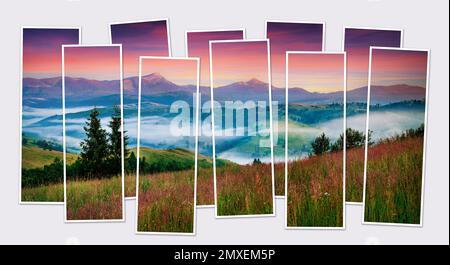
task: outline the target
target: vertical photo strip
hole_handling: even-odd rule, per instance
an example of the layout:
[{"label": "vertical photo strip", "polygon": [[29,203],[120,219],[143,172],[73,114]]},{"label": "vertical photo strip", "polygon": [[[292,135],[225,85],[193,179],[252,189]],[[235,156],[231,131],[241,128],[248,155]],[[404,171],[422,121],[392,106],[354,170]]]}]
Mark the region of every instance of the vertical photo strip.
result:
[{"label": "vertical photo strip", "polygon": [[63,45],[62,54],[63,119],[64,145],[64,172],[65,222],[111,222],[124,220],[124,177],[123,158],[129,150],[124,145],[122,99],[122,55],[121,44],[116,45]]},{"label": "vertical photo strip", "polygon": [[139,89],[138,138],[138,170],[136,208],[136,234],[166,234],[195,235],[196,211],[197,157],[199,77],[199,58],[161,57],[141,56],[140,61]]},{"label": "vertical photo strip", "polygon": [[61,75],[61,62],[62,44],[79,44],[81,40],[81,27],[22,27],[21,77],[20,82],[20,150],[20,174],[19,203],[24,204],[64,204],[63,143],[63,128],[62,117],[63,113]]},{"label": "vertical photo strip", "polygon": [[363,203],[363,224],[376,224],[412,226],[422,226],[426,134],[428,82],[429,64],[429,50],[424,50],[378,47],[370,47],[370,65],[368,91],[367,121]]},{"label": "vertical photo strip", "polygon": [[197,187],[197,207],[214,207],[214,187],[213,164],[212,135],[211,128],[211,109],[210,82],[209,41],[214,40],[241,40],[245,38],[245,29],[220,29],[218,30],[202,30],[186,31],[185,41],[187,57],[195,57],[200,59],[200,99],[199,104],[200,112],[198,144],[198,152],[199,152],[197,164],[198,164]]},{"label": "vertical photo strip", "polygon": [[273,173],[272,122],[270,64],[270,49],[269,40],[263,39],[261,40],[236,40],[210,41],[210,65],[213,139],[214,178],[216,218],[275,216],[274,177]]},{"label": "vertical photo strip", "polygon": [[[113,23],[109,25],[110,41],[113,44],[122,44],[123,60],[123,73],[124,77],[123,81],[124,105],[124,129],[126,132],[125,142],[129,145],[130,150],[124,158],[125,178],[125,195],[126,199],[134,199],[135,197],[137,162],[137,136],[138,90],[139,56],[171,56],[169,25],[168,19],[155,19],[153,20],[132,21]],[[156,78],[153,82],[159,82]]]},{"label": "vertical photo strip", "polygon": [[346,57],[345,52],[295,52],[287,51],[286,56],[286,98],[288,103],[285,110],[286,142],[286,177],[285,189],[286,197],[285,202],[286,212],[285,223],[286,229],[345,229],[345,173],[344,169],[345,145],[345,93]]},{"label": "vertical photo strip", "polygon": [[291,21],[267,20],[265,34],[270,43],[272,95],[273,121],[274,157],[275,193],[278,198],[284,198],[285,192],[284,186],[285,182],[285,119],[284,113],[286,104],[285,92],[286,70],[286,64],[285,60],[287,51],[323,51],[325,44],[325,23],[319,22]]},{"label": "vertical photo strip", "polygon": [[391,47],[398,48],[402,47],[402,36],[403,30],[399,29],[344,27],[343,34],[343,49],[347,55],[347,95],[346,116],[347,114],[346,137],[346,202],[350,204],[362,204],[363,196],[365,140],[367,109],[368,85],[370,46]]}]

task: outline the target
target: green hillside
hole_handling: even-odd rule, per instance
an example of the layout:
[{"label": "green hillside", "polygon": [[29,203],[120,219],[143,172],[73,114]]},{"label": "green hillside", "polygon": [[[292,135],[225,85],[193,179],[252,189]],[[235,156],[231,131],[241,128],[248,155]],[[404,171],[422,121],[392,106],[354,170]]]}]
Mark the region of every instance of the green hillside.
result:
[{"label": "green hillside", "polygon": [[[140,147],[140,158],[145,157],[146,161],[150,163],[157,160],[160,164],[162,160],[163,161],[169,161],[181,164],[189,164],[194,165],[195,154],[188,150],[179,148],[173,149],[155,149],[147,147]],[[205,156],[199,154],[198,161],[198,166],[202,168],[207,168],[213,166],[213,162],[212,158]],[[217,166],[225,165],[233,162],[221,159],[217,159]],[[133,148],[129,151],[136,153],[136,148]]]},{"label": "green hillside", "polygon": [[[44,165],[48,165],[52,163],[56,158],[63,159],[63,153],[59,151],[51,150],[45,150],[39,147],[35,146],[22,146],[22,168],[26,169],[39,168],[43,167]],[[77,154],[67,154],[67,159],[68,164],[73,163],[77,158]]]}]

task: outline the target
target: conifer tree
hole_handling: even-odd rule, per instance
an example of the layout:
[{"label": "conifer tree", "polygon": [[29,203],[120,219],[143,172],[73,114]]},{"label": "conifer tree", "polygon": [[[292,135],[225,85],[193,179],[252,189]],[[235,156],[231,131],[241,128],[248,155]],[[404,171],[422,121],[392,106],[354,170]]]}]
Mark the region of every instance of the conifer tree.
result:
[{"label": "conifer tree", "polygon": [[122,145],[121,122],[121,112],[119,107],[115,104],[113,113],[111,117],[111,121],[109,122],[109,126],[111,130],[109,134],[109,149],[108,147],[109,155],[109,170],[111,174],[116,175],[121,173],[121,167],[122,163],[121,159],[122,155]]},{"label": "conifer tree", "polygon": [[127,157],[126,169],[128,173],[135,172],[136,172],[137,164],[137,158],[134,152],[131,152],[128,158]]},{"label": "conifer tree", "polygon": [[84,178],[99,178],[106,169],[106,163],[108,156],[108,145],[107,134],[105,130],[101,127],[101,121],[99,117],[99,111],[94,107],[91,112],[86,124],[83,128],[86,134],[86,139],[81,142],[81,154],[80,152],[81,161],[85,174]]}]

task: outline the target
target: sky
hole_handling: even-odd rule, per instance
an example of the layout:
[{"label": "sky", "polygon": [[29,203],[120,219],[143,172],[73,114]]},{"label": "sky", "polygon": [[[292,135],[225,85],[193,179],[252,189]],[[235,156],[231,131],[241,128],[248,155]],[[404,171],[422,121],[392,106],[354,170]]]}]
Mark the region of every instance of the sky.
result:
[{"label": "sky", "polygon": [[267,22],[267,38],[270,39],[271,59],[272,87],[285,88],[285,71],[286,67],[285,62],[286,51],[322,51],[323,45],[323,24],[319,23],[305,23],[283,22]]},{"label": "sky", "polygon": [[368,86],[368,81],[369,59],[370,46],[391,47],[400,47],[402,35],[400,30],[387,30],[365,29],[345,28],[345,39],[344,48],[347,53],[347,65],[348,69],[347,76],[347,89],[350,90]]},{"label": "sky", "polygon": [[212,43],[212,60],[213,80],[215,88],[237,82],[248,81],[254,78],[267,83],[269,82],[268,77],[268,42],[264,40],[259,41],[249,41],[227,42]]},{"label": "sky", "polygon": [[197,85],[197,60],[179,59],[167,59],[147,58],[142,60],[142,76],[158,73],[159,74],[169,81],[174,83],[178,85]]},{"label": "sky", "polygon": [[123,54],[123,58],[124,78],[134,76],[138,76],[139,72],[139,56],[169,56],[169,45],[167,24],[167,20],[162,20],[156,21],[131,23],[115,24],[111,25],[111,31],[112,43],[117,44],[122,44]]},{"label": "sky", "polygon": [[428,53],[425,51],[397,50],[373,49],[372,52],[372,62],[371,85],[380,85],[387,86],[391,85],[404,84],[426,88],[427,77]]},{"label": "sky", "polygon": [[200,58],[200,85],[203,86],[208,87],[210,86],[209,51],[209,40],[229,40],[244,39],[244,30],[226,30],[227,31],[191,32],[187,32],[187,55],[190,57],[196,57]]},{"label": "sky", "polygon": [[344,64],[345,62],[343,54],[290,54],[289,59],[288,88],[302,88],[310,92],[327,93],[331,92],[344,91]]},{"label": "sky", "polygon": [[23,31],[23,77],[43,78],[60,77],[62,64],[61,55],[61,45],[66,44],[79,44],[79,29],[51,29],[25,28]]},{"label": "sky", "polygon": [[120,46],[114,46],[84,47],[66,47],[64,51],[64,56],[65,76],[76,78],[83,78],[97,80],[120,80]]}]

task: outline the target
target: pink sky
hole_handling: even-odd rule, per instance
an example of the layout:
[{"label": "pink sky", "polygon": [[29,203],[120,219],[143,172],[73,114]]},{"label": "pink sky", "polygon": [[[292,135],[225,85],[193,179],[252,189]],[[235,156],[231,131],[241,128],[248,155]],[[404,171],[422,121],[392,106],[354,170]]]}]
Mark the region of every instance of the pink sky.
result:
[{"label": "pink sky", "polygon": [[161,75],[169,81],[174,83],[178,85],[197,85],[197,61],[188,59],[167,59],[149,58],[147,59],[143,59],[142,64],[142,76],[144,76],[155,73],[159,73]]},{"label": "pink sky", "polygon": [[65,75],[71,77],[92,79],[95,80],[120,80],[120,46],[100,46],[98,47],[66,47],[64,53]]},{"label": "pink sky", "polygon": [[61,77],[61,68],[62,64],[61,55],[61,45],[66,44],[79,44],[79,29],[58,29],[54,28],[50,29],[40,28],[25,28],[23,31],[23,76],[26,77],[42,78],[57,77]]},{"label": "pink sky", "polygon": [[358,88],[367,86],[368,82],[369,58],[370,46],[393,47],[401,47],[401,42],[402,34],[401,30],[364,29],[354,28],[345,28],[345,38],[344,49],[347,53],[348,72],[347,73],[347,86],[348,90],[356,89]]},{"label": "pink sky", "polygon": [[268,83],[268,43],[264,40],[259,41],[249,41],[227,42],[212,43],[212,63],[214,87],[224,86],[236,82],[247,81],[253,78]]},{"label": "pink sky", "polygon": [[209,50],[209,40],[229,40],[244,39],[244,30],[226,30],[226,31],[192,32],[187,32],[187,53],[189,57],[196,57],[200,58],[200,82],[201,86],[210,87]]},{"label": "pink sky", "polygon": [[285,88],[285,74],[286,64],[285,66],[286,51],[322,51],[323,43],[323,24],[319,23],[309,23],[287,22],[267,22],[267,38],[270,39],[271,59],[272,87]]},{"label": "pink sky", "polygon": [[340,91],[344,91],[344,68],[345,58],[343,54],[290,54],[289,59],[288,88],[302,88],[310,92],[326,93]]},{"label": "pink sky", "polygon": [[122,44],[123,54],[123,62],[124,78],[135,76],[138,76],[139,66],[139,56],[169,56],[169,45],[167,24],[167,20],[162,20],[158,21],[154,21],[130,23],[115,24],[111,25],[111,31],[112,43],[117,44]]},{"label": "pink sky", "polygon": [[416,86],[426,87],[427,75],[427,67],[428,53],[425,51],[397,50],[375,49],[372,52],[372,62],[371,85],[389,85],[404,84]]}]

